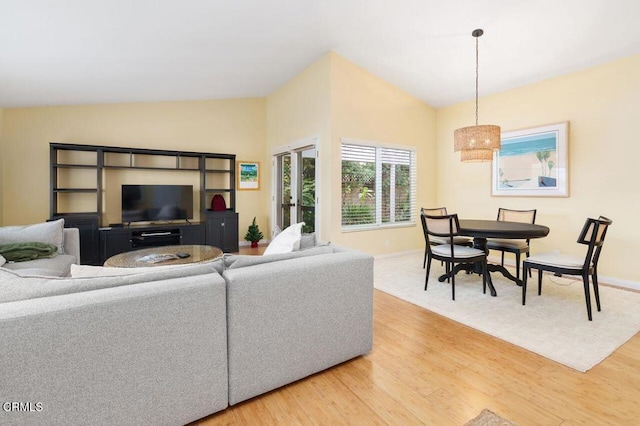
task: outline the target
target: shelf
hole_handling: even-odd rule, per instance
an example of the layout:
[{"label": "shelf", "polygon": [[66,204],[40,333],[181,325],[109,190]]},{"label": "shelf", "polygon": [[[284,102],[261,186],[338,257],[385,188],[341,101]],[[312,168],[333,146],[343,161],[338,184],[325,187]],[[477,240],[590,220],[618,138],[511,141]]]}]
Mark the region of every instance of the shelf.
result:
[{"label": "shelf", "polygon": [[53,188],[53,192],[60,193],[95,193],[98,191],[97,188]]},{"label": "shelf", "polygon": [[229,169],[206,169],[205,172],[208,173],[231,173],[233,172]]},{"label": "shelf", "polygon": [[94,164],[95,165],[81,164],[65,164],[60,163],[56,164],[52,164],[52,167],[57,168],[65,168],[84,169],[96,169],[97,166]]},{"label": "shelf", "polygon": [[110,166],[106,165],[102,167],[105,169],[119,169],[146,170],[169,171],[195,171],[199,172],[201,170],[198,168],[187,168],[165,167],[139,166]]},{"label": "shelf", "polygon": [[234,190],[232,189],[227,188],[225,189],[212,189],[210,188],[205,190],[206,193],[221,192],[231,192]]}]

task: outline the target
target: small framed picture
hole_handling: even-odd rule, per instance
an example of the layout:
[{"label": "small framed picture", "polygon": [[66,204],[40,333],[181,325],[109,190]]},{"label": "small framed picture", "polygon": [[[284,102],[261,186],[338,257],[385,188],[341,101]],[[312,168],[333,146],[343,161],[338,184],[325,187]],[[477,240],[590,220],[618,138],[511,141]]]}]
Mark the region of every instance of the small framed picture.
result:
[{"label": "small framed picture", "polygon": [[237,166],[238,186],[237,190],[260,190],[260,163],[253,161],[238,161]]}]

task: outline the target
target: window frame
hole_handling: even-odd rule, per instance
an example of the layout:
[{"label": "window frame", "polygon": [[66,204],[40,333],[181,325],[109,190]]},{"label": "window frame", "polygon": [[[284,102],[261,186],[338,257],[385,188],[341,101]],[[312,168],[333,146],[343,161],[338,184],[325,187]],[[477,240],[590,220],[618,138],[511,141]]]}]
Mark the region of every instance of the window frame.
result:
[{"label": "window frame", "polygon": [[[343,148],[345,145],[350,146],[375,148],[375,174],[376,178],[375,187],[375,222],[366,224],[348,225],[342,224],[343,220],[343,195],[341,191],[341,232],[351,232],[391,228],[412,227],[416,225],[417,185],[417,148],[388,143],[384,143],[348,138],[341,138],[340,164],[341,176],[341,183],[343,180],[342,170],[343,156]],[[382,220],[382,164],[383,150],[388,150],[407,151],[409,154],[409,175],[410,193],[409,210],[410,212],[409,219],[405,221],[389,221],[387,222]],[[389,217],[395,219],[395,207]],[[390,188],[390,198],[394,193],[396,188]],[[395,204],[395,196],[391,204]]]}]

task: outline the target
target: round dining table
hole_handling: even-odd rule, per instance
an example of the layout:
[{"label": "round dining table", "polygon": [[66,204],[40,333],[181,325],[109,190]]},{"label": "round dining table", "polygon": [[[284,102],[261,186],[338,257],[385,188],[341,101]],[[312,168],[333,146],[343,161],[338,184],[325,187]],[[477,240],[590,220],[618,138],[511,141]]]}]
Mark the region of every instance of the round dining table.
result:
[{"label": "round dining table", "polygon": [[[487,243],[487,238],[512,239],[529,239],[542,238],[548,235],[549,231],[548,227],[536,224],[491,220],[459,219],[459,235],[473,237],[473,243],[474,247],[483,251],[488,254]],[[490,276],[492,272],[499,272],[504,276],[521,286],[522,282],[503,266],[498,264],[488,264],[488,284],[492,297],[497,295]],[[438,280],[442,282],[452,275],[462,270],[482,274],[481,267],[479,264],[458,264],[450,272],[439,277]]]}]

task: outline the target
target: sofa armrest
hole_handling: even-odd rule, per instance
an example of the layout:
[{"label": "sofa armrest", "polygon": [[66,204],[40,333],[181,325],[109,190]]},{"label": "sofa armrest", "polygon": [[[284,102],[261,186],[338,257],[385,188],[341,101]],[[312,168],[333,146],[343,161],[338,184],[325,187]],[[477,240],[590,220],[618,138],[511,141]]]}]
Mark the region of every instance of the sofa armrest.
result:
[{"label": "sofa armrest", "polygon": [[356,251],[342,252],[304,257],[240,268],[226,270],[223,275],[227,284],[229,375],[229,403],[232,405],[300,379],[370,351],[372,347],[373,323],[373,257]]},{"label": "sofa armrest", "polygon": [[99,425],[186,424],[225,408],[228,403],[226,333],[226,305],[224,280],[216,273],[200,275],[0,304],[0,372],[0,400],[6,401],[30,402],[35,409],[30,412],[0,412],[0,421],[16,425],[52,425],[75,424]]},{"label": "sofa armrest", "polygon": [[80,265],[80,247],[79,228],[63,228],[63,245],[64,253],[75,256],[77,260],[75,263]]}]

